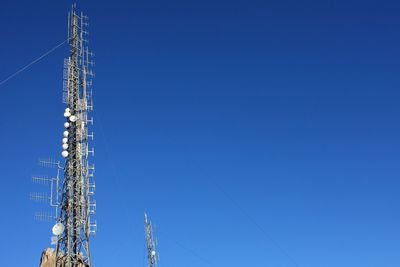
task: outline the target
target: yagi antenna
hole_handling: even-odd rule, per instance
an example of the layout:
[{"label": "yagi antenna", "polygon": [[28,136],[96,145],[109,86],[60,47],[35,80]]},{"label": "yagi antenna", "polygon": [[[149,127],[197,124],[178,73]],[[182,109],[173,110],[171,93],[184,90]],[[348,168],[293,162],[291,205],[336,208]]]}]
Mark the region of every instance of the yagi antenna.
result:
[{"label": "yagi antenna", "polygon": [[[57,170],[56,176],[54,178],[50,178],[46,176],[42,176],[36,175],[32,177],[32,182],[38,184],[48,186],[49,188],[50,196],[46,193],[40,192],[30,192],[30,199],[36,202],[47,203],[50,207],[53,210],[54,214],[58,214],[59,205],[60,199],[59,191],[60,177],[60,173],[63,168],[62,167],[59,161],[56,161],[52,159],[39,159],[39,165],[47,167],[56,168]],[[49,221],[56,220],[55,215],[48,215],[51,213],[39,212],[35,214],[35,219],[41,221]]]},{"label": "yagi antenna", "polygon": [[32,176],[32,181],[33,183],[42,184],[47,184],[51,182],[51,178],[49,178],[45,176]]},{"label": "yagi antenna", "polygon": [[34,193],[30,193],[30,199],[35,201],[46,202],[49,200],[49,196],[48,196],[44,193],[40,193],[36,192]]},{"label": "yagi antenna", "polygon": [[56,167],[60,168],[61,166],[60,167],[60,162],[53,159],[39,159],[38,163],[40,167],[41,166],[43,167],[58,168]]},{"label": "yagi antenna", "polygon": [[35,220],[49,222],[54,221],[55,217],[53,214],[46,212],[36,212],[34,216]]}]

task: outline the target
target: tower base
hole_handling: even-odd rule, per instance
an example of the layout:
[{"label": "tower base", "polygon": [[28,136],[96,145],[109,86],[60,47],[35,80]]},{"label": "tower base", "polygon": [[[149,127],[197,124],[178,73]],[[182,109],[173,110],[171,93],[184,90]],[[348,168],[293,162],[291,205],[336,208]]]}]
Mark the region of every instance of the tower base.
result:
[{"label": "tower base", "polygon": [[[48,248],[42,252],[40,263],[39,267],[67,267],[64,260],[56,265],[56,254],[55,250],[51,248]],[[89,267],[89,266],[83,263],[78,263],[78,265],[74,265],[73,267]],[[62,253],[59,253],[59,257],[62,257]]]}]

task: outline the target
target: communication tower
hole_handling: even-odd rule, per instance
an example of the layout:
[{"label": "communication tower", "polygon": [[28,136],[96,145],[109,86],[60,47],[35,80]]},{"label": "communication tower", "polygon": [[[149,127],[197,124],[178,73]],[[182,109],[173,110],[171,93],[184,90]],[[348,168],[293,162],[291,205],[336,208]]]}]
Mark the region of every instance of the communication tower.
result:
[{"label": "communication tower", "polygon": [[64,113],[65,120],[62,141],[62,151],[60,155],[64,158],[64,162],[49,160],[40,161],[42,165],[56,167],[58,175],[54,178],[40,177],[33,177],[33,182],[50,184],[50,196],[39,193],[30,194],[32,199],[48,201],[54,209],[55,214],[38,213],[34,216],[38,219],[54,221],[52,244],[56,245],[56,267],[75,267],[92,266],[90,253],[89,238],[96,233],[97,225],[93,218],[96,208],[96,203],[93,198],[95,189],[94,176],[95,167],[91,162],[94,155],[94,149],[90,147],[94,137],[92,130],[93,120],[91,114],[93,110],[92,93],[92,79],[94,75],[92,71],[93,61],[93,53],[89,52],[87,36],[88,18],[82,13],[78,13],[74,4],[68,16],[68,43],[70,47],[70,55],[64,62],[63,101],[66,105]]},{"label": "communication tower", "polygon": [[144,225],[145,231],[146,243],[148,262],[148,267],[155,267],[157,266],[158,258],[158,254],[156,251],[156,243],[154,239],[153,232],[153,228],[151,223],[148,218],[147,214],[145,212],[144,219]]}]

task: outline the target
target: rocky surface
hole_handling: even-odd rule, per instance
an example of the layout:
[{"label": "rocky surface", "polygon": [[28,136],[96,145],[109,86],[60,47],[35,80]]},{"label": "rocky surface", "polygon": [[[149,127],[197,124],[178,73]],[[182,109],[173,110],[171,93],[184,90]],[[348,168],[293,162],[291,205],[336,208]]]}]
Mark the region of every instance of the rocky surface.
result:
[{"label": "rocky surface", "polygon": [[[55,266],[56,256],[55,250],[51,248],[47,248],[49,249],[44,250],[41,257],[40,264],[39,266],[42,267],[65,267],[65,263],[63,262],[62,261],[59,265]],[[78,267],[88,267],[88,266],[82,263],[77,266]],[[59,255],[62,256],[62,255],[63,254]]]},{"label": "rocky surface", "polygon": [[54,249],[49,248],[44,251],[43,251],[40,262],[40,267],[55,267],[56,255]]}]

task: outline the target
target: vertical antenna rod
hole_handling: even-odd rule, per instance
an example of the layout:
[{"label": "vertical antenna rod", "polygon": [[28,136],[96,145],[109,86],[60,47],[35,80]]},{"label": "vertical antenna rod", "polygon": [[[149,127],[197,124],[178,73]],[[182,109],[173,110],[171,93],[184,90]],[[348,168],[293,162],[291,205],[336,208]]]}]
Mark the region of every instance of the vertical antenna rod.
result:
[{"label": "vertical antenna rod", "polygon": [[154,241],[152,225],[148,218],[147,214],[145,212],[144,219],[145,234],[146,240],[146,244],[148,255],[148,267],[156,267],[157,265],[157,256],[155,240]]},{"label": "vertical antenna rod", "polygon": [[56,221],[64,226],[65,230],[58,235],[56,249],[57,261],[56,266],[75,267],[91,266],[89,243],[89,236],[95,234],[97,224],[91,222],[91,216],[95,213],[96,203],[91,199],[94,192],[94,165],[89,165],[89,154],[94,155],[94,150],[89,150],[89,138],[93,139],[93,134],[89,134],[89,123],[93,124],[93,119],[88,120],[88,116],[92,109],[91,78],[93,74],[89,67],[94,63],[88,59],[93,54],[88,51],[85,38],[87,34],[85,30],[88,25],[86,16],[77,13],[74,3],[68,17],[68,41],[70,45],[70,56],[65,62],[65,77],[64,100],[67,106],[64,113],[66,120],[64,124],[65,130],[63,136],[63,150],[61,154],[65,159],[63,184],[61,192],[60,214]]}]

